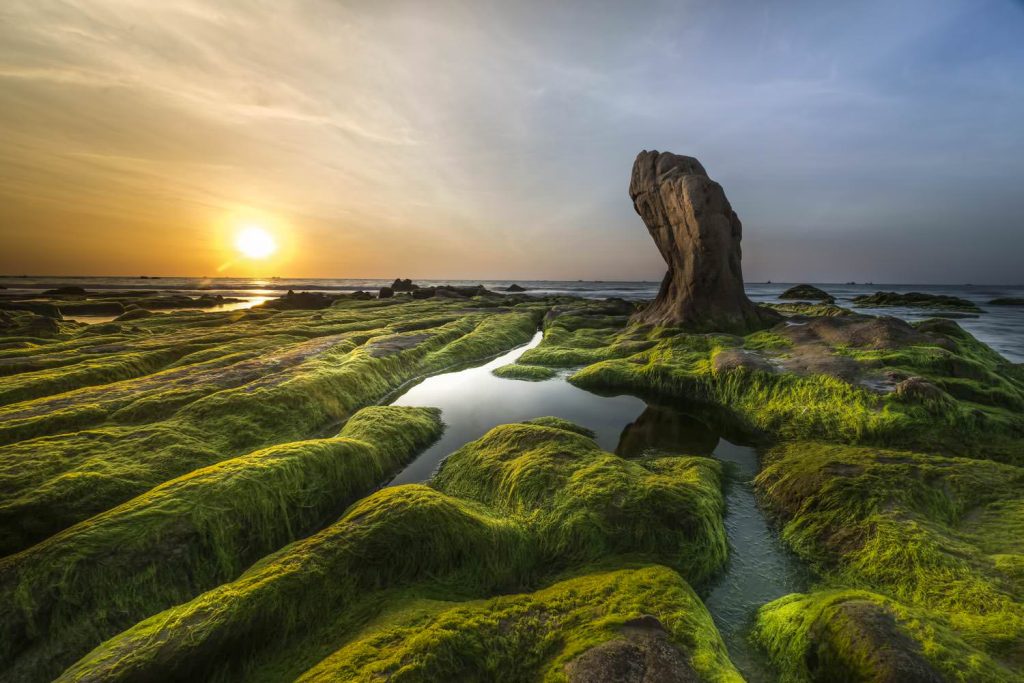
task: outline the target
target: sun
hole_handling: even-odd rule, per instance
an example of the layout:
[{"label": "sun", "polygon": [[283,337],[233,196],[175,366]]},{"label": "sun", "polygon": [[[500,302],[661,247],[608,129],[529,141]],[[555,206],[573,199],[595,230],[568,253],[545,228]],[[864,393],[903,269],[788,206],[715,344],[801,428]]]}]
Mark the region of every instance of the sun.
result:
[{"label": "sun", "polygon": [[263,227],[256,225],[250,225],[245,227],[236,235],[235,244],[236,249],[244,256],[253,259],[263,259],[273,254],[277,250],[277,245],[272,235]]}]

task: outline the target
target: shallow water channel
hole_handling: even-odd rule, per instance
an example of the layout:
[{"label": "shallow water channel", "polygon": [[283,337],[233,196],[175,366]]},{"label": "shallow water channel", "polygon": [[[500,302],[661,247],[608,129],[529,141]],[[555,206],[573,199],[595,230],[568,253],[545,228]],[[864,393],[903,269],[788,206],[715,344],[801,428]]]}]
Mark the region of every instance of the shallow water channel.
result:
[{"label": "shallow water channel", "polygon": [[631,395],[601,396],[575,387],[566,381],[566,374],[541,382],[502,379],[491,374],[493,369],[512,362],[542,340],[539,332],[529,343],[484,364],[431,377],[409,388],[394,401],[393,405],[440,407],[446,428],[441,438],[396,476],[388,485],[422,482],[430,478],[446,456],[496,426],[549,415],[563,418],[593,430],[602,449],[632,458],[650,450],[712,456],[727,464],[726,514],[725,521],[730,547],[728,568],[702,595],[729,649],[731,659],[749,681],[765,681],[773,678],[759,653],[747,642],[756,608],[776,598],[805,589],[808,578],[800,563],[783,545],[755,501],[752,480],[759,470],[759,455],[754,448],[733,443],[703,421],[674,406],[651,404]]}]

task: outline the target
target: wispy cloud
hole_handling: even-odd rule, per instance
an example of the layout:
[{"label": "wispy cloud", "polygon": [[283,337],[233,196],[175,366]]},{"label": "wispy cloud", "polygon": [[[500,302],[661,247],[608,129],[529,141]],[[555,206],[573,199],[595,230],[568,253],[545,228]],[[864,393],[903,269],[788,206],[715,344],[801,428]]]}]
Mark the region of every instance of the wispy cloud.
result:
[{"label": "wispy cloud", "polygon": [[[289,270],[308,275],[478,275],[657,278],[661,264],[623,194],[635,151],[651,146],[698,154],[724,182],[750,231],[791,235],[794,226],[822,231],[884,230],[906,203],[943,230],[955,232],[971,208],[933,202],[974,168],[993,188],[992,170],[1020,175],[1024,98],[1007,75],[1024,66],[1024,52],[1008,36],[951,62],[952,81],[939,81],[936,53],[953,49],[956,26],[1024,23],[1020,13],[999,2],[901,5],[875,2],[854,10],[835,6],[676,2],[580,3],[271,1],[11,0],[0,9],[0,238],[19,247],[0,250],[0,270],[51,270],[61,249],[88,262],[92,272],[134,272],[135,265],[71,238],[87,229],[116,234],[140,254],[177,237],[197,246],[230,213],[247,207],[283,218],[308,247]],[[199,248],[178,250],[166,271],[205,273],[214,254]],[[871,185],[875,169],[928,175],[934,183]],[[50,231],[49,250],[30,249],[25,226]],[[944,157],[966,160],[956,172],[938,166]],[[1008,182],[1000,206],[1019,208]],[[989,103],[983,108],[957,99],[958,91]],[[800,276],[752,272],[755,277]]]}]

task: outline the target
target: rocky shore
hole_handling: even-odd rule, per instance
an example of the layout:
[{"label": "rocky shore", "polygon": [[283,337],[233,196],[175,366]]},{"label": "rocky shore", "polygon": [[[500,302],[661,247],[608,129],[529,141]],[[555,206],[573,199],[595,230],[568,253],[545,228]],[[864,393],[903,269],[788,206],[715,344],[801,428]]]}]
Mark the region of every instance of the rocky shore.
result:
[{"label": "rocky shore", "polygon": [[[556,374],[589,391],[650,397],[662,405],[689,406],[741,433],[765,453],[754,489],[785,543],[815,575],[812,586],[759,607],[750,635],[767,662],[766,676],[788,681],[1013,681],[1024,679],[1024,371],[947,319],[905,320],[854,313],[806,287],[781,306],[758,306],[745,297],[739,262],[740,223],[721,189],[691,157],[644,151],[635,164],[629,194],[669,268],[658,299],[645,305],[450,287],[424,288],[401,278],[381,292],[334,295],[293,292],[249,310],[153,312],[148,299],[53,291],[35,302],[4,299],[0,321],[0,679],[15,681],[305,680],[743,681],[702,598],[728,565],[724,465],[706,452],[605,452],[586,429],[558,417],[509,422],[456,449],[427,483],[379,488],[440,436],[443,418],[436,409],[387,406],[397,391],[424,377],[490,359],[544,332],[543,341],[494,373],[513,380],[545,381]],[[116,301],[126,306],[118,322],[90,325],[63,320],[64,305]]]}]

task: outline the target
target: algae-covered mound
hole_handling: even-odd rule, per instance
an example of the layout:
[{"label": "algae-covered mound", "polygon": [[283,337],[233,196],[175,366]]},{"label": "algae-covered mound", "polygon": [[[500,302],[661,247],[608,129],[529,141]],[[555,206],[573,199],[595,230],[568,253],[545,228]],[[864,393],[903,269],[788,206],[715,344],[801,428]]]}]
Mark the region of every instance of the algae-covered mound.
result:
[{"label": "algae-covered mound", "polygon": [[15,552],[188,472],[264,447],[324,433],[363,406],[380,401],[409,381],[465,362],[487,358],[529,340],[546,308],[542,302],[470,311],[454,302],[348,301],[321,311],[237,311],[222,313],[176,313],[135,320],[131,326],[86,334],[97,327],[75,328],[43,343],[0,351],[0,362],[8,373],[0,385],[0,474],[5,494],[0,502],[0,555]]},{"label": "algae-covered mound", "polygon": [[796,441],[773,450],[756,483],[764,501],[783,523],[783,536],[787,543],[822,572],[830,584],[848,587],[783,598],[761,609],[756,633],[779,667],[798,680],[819,678],[814,668],[860,670],[857,680],[947,680],[996,681],[1022,680],[1021,664],[1024,660],[1024,468],[976,458],[953,458],[915,452]]},{"label": "algae-covered mound", "polygon": [[650,567],[589,574],[562,581],[540,591],[469,602],[413,601],[382,623],[372,623],[350,642],[302,675],[300,682],[380,679],[419,681],[460,680],[566,680],[576,683],[629,680],[623,674],[631,670],[646,676],[643,680],[679,680],[740,681],[701,601],[679,575],[665,567]]},{"label": "algae-covered mound", "polygon": [[541,381],[550,379],[556,375],[555,371],[550,368],[541,366],[514,363],[502,366],[492,371],[494,375],[502,378],[529,381]]},{"label": "algae-covered mound", "polygon": [[949,320],[933,319],[911,324],[895,318],[846,313],[836,316],[826,307],[806,308],[781,325],[749,335],[695,334],[669,327],[651,329],[620,323],[615,313],[568,305],[546,317],[544,342],[522,356],[524,361],[552,367],[583,365],[569,380],[585,388],[632,392],[666,401],[691,401],[780,446],[770,451],[756,488],[766,507],[782,525],[782,539],[819,573],[822,587],[805,594],[788,595],[760,608],[753,636],[785,680],[939,681],[943,680],[1024,681],[1024,398],[1024,372]]},{"label": "algae-covered mound", "polygon": [[823,290],[812,285],[806,284],[800,284],[789,288],[779,295],[780,299],[792,300],[815,301],[831,304],[835,302],[834,297]]},{"label": "algae-covered mound", "polygon": [[973,302],[959,297],[915,292],[904,293],[890,292],[877,292],[870,295],[860,295],[852,299],[853,305],[870,308],[879,307],[905,307],[980,313],[981,309]]},{"label": "algae-covered mound", "polygon": [[255,560],[316,529],[391,476],[441,433],[441,424],[436,409],[389,407],[364,408],[348,421],[337,437],[295,442],[273,446],[212,465],[167,482],[118,507],[98,515],[15,555],[0,560],[0,667],[16,677],[36,678],[42,672],[50,678],[98,643],[146,617],[232,579]]},{"label": "algae-covered mound", "polygon": [[61,680],[147,680],[185,677],[257,680],[292,680],[305,672],[310,679],[391,676],[407,680],[522,680],[550,673],[554,679],[593,680],[590,674],[648,653],[657,660],[647,666],[694,673],[704,680],[739,680],[707,612],[686,583],[704,583],[726,561],[719,465],[709,458],[680,455],[628,461],[605,452],[572,425],[552,422],[499,426],[449,457],[431,486],[407,485],[382,490],[356,503],[335,524],[262,560],[237,579],[150,618],[102,644],[63,674]]},{"label": "algae-covered mound", "polygon": [[842,442],[905,445],[1024,463],[1020,442],[1024,432],[1024,373],[949,320],[927,320],[912,325],[895,318],[856,314],[808,316],[748,335],[694,334],[670,327],[654,328],[625,324],[614,311],[604,312],[590,304],[560,308],[546,315],[543,343],[523,354],[519,362],[552,367],[583,366],[569,380],[585,389],[627,392],[664,399],[711,405],[742,428],[768,439],[819,438]]}]

